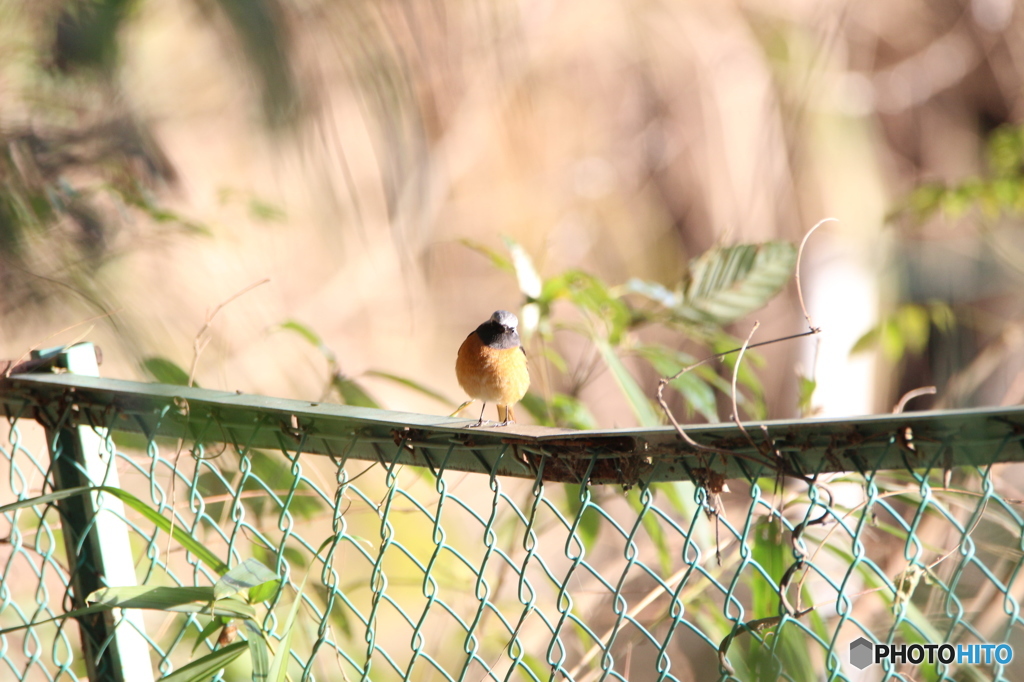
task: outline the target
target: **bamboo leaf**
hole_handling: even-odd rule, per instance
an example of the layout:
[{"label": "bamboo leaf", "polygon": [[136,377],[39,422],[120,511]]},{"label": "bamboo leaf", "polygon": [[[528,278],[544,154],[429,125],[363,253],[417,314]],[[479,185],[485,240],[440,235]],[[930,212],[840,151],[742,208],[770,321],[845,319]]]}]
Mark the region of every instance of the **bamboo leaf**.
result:
[{"label": "bamboo leaf", "polygon": [[101,588],[88,595],[87,601],[111,607],[132,608],[190,613],[204,613],[216,616],[225,616],[246,619],[255,617],[256,613],[254,608],[246,602],[233,598],[215,599],[213,586],[174,587],[142,585]]},{"label": "bamboo leaf", "polygon": [[379,403],[358,383],[354,380],[338,374],[331,379],[331,384],[337,391],[343,403],[347,405],[374,408],[380,408]]},{"label": "bamboo leaf", "polygon": [[[172,361],[163,357],[152,356],[143,359],[142,364],[144,370],[148,374],[158,383],[185,386],[189,384],[189,375],[187,371]],[[199,387],[194,381],[193,386]]]},{"label": "bamboo leaf", "polygon": [[734,321],[764,306],[777,294],[788,281],[795,266],[796,248],[788,242],[777,241],[758,244],[743,244],[709,250],[691,262],[689,275],[682,303],[677,310],[682,314],[706,321],[724,324]]},{"label": "bamboo leaf", "polygon": [[279,576],[255,558],[249,558],[223,575],[213,586],[214,598],[219,599],[236,594],[242,590],[255,587],[262,584],[276,580]]},{"label": "bamboo leaf", "polygon": [[245,625],[248,632],[247,638],[252,666],[252,682],[262,682],[268,679],[270,671],[270,651],[263,632],[252,621],[246,621]]},{"label": "bamboo leaf", "polygon": [[628,402],[641,427],[651,427],[660,425],[660,419],[647,396],[616,354],[607,340],[603,339],[595,339],[595,344],[602,358],[611,371],[614,378]]},{"label": "bamboo leaf", "polygon": [[370,370],[365,373],[366,375],[394,382],[413,390],[444,404],[449,405],[455,404],[449,398],[413,380],[389,373],[377,370]]},{"label": "bamboo leaf", "polygon": [[[699,369],[684,373],[670,382],[669,386],[680,393],[685,399],[687,408],[703,416],[709,423],[719,422],[716,399],[713,387],[699,375]],[[637,353],[651,364],[658,373],[664,377],[673,376],[683,368],[693,364],[695,360],[690,356],[663,346],[652,345],[636,348]]]},{"label": "bamboo leaf", "polygon": [[216,631],[224,626],[228,620],[228,619],[221,617],[211,619],[209,623],[201,630],[197,637],[191,653],[193,656],[198,648],[204,641],[204,640],[213,635]]},{"label": "bamboo leaf", "polygon": [[[288,660],[291,654],[291,640],[296,625],[298,612],[301,606],[304,587],[308,578],[308,572],[296,592],[295,597],[285,623],[283,636],[269,671],[268,676],[268,682],[284,682],[286,677]],[[330,538],[322,544],[315,554],[317,555],[330,543]]]},{"label": "bamboo leaf", "polygon": [[218,672],[240,656],[248,648],[248,642],[240,641],[206,655],[168,675],[160,678],[159,682],[205,682],[213,677]]},{"label": "bamboo leaf", "polygon": [[270,600],[280,587],[281,581],[276,579],[265,582],[249,589],[248,595],[250,603],[254,604]]},{"label": "bamboo leaf", "polygon": [[227,573],[228,567],[199,540],[193,537],[178,525],[172,526],[168,519],[133,495],[121,489],[106,486],[92,487],[84,486],[64,490],[0,506],[0,514],[17,509],[47,504],[68,497],[100,491],[115,496],[128,506],[142,515],[160,529],[171,534],[175,541],[220,574]]},{"label": "bamboo leaf", "polygon": [[660,283],[656,282],[643,280],[636,278],[632,278],[626,282],[625,288],[627,292],[638,294],[667,308],[673,309],[681,304],[681,296],[676,292],[671,291]]},{"label": "bamboo leaf", "polygon": [[4,635],[24,629],[33,628],[39,625],[69,618],[76,618],[83,616],[110,610],[110,606],[103,604],[99,604],[74,610],[60,615],[48,618],[42,620],[32,621],[0,630],[0,636]]},{"label": "bamboo leaf", "polygon": [[291,331],[299,335],[303,338],[311,345],[319,349],[324,345],[320,336],[307,325],[295,320],[289,320],[276,327],[281,330]]},{"label": "bamboo leaf", "polygon": [[511,261],[499,252],[473,240],[467,239],[460,239],[459,243],[475,251],[488,258],[495,267],[506,272],[514,273],[514,267]]}]

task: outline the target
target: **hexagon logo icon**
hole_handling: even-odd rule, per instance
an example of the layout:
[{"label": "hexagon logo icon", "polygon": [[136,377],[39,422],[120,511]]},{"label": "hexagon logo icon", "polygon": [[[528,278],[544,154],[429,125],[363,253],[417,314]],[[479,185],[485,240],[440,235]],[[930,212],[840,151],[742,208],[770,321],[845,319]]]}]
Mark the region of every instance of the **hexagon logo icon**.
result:
[{"label": "hexagon logo icon", "polygon": [[862,636],[850,643],[850,663],[858,669],[863,670],[874,662],[873,652],[874,648],[870,641],[863,637]]}]

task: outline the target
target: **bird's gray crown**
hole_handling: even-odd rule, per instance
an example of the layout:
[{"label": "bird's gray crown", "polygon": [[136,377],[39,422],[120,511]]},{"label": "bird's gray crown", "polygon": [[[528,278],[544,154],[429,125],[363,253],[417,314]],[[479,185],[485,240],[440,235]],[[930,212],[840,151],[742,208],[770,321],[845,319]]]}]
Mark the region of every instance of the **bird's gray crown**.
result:
[{"label": "bird's gray crown", "polygon": [[508,329],[515,330],[518,325],[518,319],[516,315],[506,310],[498,310],[493,313],[489,321],[494,322]]}]

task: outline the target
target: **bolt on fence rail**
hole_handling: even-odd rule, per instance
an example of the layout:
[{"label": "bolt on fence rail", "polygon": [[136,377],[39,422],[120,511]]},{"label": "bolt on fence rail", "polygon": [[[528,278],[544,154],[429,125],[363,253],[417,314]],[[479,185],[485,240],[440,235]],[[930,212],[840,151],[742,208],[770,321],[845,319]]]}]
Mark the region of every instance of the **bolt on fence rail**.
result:
[{"label": "bolt on fence rail", "polygon": [[[0,541],[0,678],[23,680],[191,679],[189,662],[223,651],[202,679],[272,679],[279,672],[297,680],[704,680],[1021,679],[1023,661],[881,662],[861,671],[863,644],[1014,644],[1022,640],[1024,532],[1017,472],[1024,457],[1024,408],[756,424],[703,426],[686,429],[693,440],[733,456],[695,451],[670,429],[575,431],[538,428],[467,429],[463,420],[88,377],[90,344],[42,358],[69,372],[16,374],[0,382],[8,433],[0,442],[0,509],[4,509]],[[47,620],[81,607],[92,590],[137,584],[139,589],[190,587],[193,601],[149,609],[119,608],[65,620]],[[106,487],[57,500],[55,492],[85,485]],[[249,569],[261,578],[236,580]],[[208,614],[215,592],[220,611]]]}]

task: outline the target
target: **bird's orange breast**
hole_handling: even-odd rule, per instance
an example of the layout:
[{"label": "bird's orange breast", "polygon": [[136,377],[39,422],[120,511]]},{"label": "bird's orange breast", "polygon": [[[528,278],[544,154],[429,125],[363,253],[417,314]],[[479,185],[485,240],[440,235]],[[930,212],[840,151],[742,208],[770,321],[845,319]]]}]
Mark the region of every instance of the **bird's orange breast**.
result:
[{"label": "bird's orange breast", "polygon": [[471,398],[485,402],[511,406],[521,400],[528,390],[530,381],[526,357],[521,347],[498,349],[483,345],[477,332],[472,332],[459,348],[456,365],[456,373],[459,384]]}]

